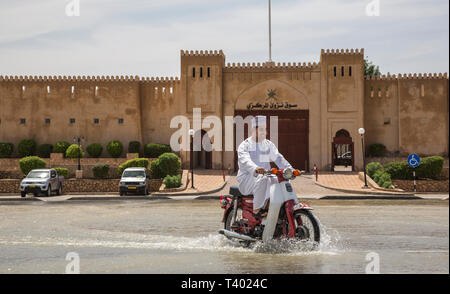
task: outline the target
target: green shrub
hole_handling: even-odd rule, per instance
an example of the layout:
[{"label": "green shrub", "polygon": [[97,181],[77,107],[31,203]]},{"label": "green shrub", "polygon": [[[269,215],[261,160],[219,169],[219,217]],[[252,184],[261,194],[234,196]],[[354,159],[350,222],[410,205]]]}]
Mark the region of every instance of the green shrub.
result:
[{"label": "green shrub", "polygon": [[416,169],[416,176],[419,178],[423,178],[438,179],[440,174],[441,174],[443,168],[444,158],[440,156],[433,156],[429,157],[426,157],[422,159],[420,165]]},{"label": "green shrub", "polygon": [[163,178],[169,175],[173,176],[178,174],[180,169],[181,164],[181,160],[180,159],[176,154],[172,153],[164,153],[158,157],[158,167],[160,171],[161,178]]},{"label": "green shrub", "polygon": [[181,186],[181,175],[169,176],[169,175],[164,178],[163,182],[166,188],[177,188]]},{"label": "green shrub", "polygon": [[170,147],[170,145],[164,144],[149,143],[144,146],[144,156],[148,158],[157,158],[161,155],[165,153],[168,153],[172,151]]},{"label": "green shrub", "polygon": [[0,143],[0,158],[7,158],[11,157],[12,154],[14,149],[14,145],[11,143]]},{"label": "green shrub", "polygon": [[25,139],[20,142],[18,146],[18,152],[20,156],[21,157],[25,157],[34,155],[36,151],[36,142],[32,139]]},{"label": "green shrub", "polygon": [[373,178],[374,173],[378,170],[382,169],[384,167],[378,162],[372,162],[368,164],[367,163],[366,169],[367,175],[372,178]]},{"label": "green shrub", "polygon": [[409,167],[406,161],[401,161],[403,162],[391,162],[384,165],[384,170],[390,175],[392,179],[400,179],[404,180],[408,179],[412,179],[413,177],[412,169]]},{"label": "green shrub", "polygon": [[69,158],[82,158],[84,157],[84,153],[83,152],[81,146],[80,146],[76,144],[71,144],[73,145],[70,145],[66,152],[66,157]]},{"label": "green shrub", "polygon": [[52,153],[53,147],[53,145],[49,144],[42,144],[38,146],[37,151],[38,156],[42,158],[49,158],[51,153]]},{"label": "green shrub", "polygon": [[[392,185],[391,178],[390,174],[389,174],[385,172],[383,172],[379,178],[378,182],[377,183],[380,187],[384,187],[386,182],[387,185],[387,183],[391,183]],[[390,188],[390,186],[387,187]]]},{"label": "green shrub", "polygon": [[68,177],[68,169],[66,168],[55,167],[54,169],[56,170],[59,176],[65,176],[63,177],[67,179]]},{"label": "green shrub", "polygon": [[386,146],[382,144],[378,143],[374,143],[374,144],[369,145],[369,156],[374,157],[381,157],[385,155],[386,151]]},{"label": "green shrub", "polygon": [[[438,179],[442,171],[443,166],[444,158],[440,156],[433,156],[427,157],[421,159],[420,165],[416,169],[416,178],[423,178]],[[406,161],[399,162],[393,162],[387,163],[384,167],[385,171],[390,174],[392,179],[409,180],[413,180],[413,168],[411,168]]]},{"label": "green shrub", "polygon": [[102,155],[103,148],[101,144],[95,143],[91,143],[93,144],[88,145],[86,149],[87,152],[91,157],[96,158],[100,157],[101,153]]},{"label": "green shrub", "polygon": [[110,141],[107,145],[107,150],[110,155],[114,158],[116,158],[120,157],[123,151],[123,146],[121,142],[117,140],[112,140],[114,141]]},{"label": "green shrub", "polygon": [[31,156],[27,157],[24,157],[19,160],[19,166],[23,174],[26,175],[32,170],[35,169],[41,169],[46,167],[46,161],[36,156]]},{"label": "green shrub", "polygon": [[136,141],[131,141],[130,143],[129,141],[128,149],[128,153],[140,153],[140,142]]},{"label": "green shrub", "polygon": [[149,164],[149,160],[146,158],[135,158],[137,159],[132,159],[125,162],[118,167],[118,174],[121,175],[126,168],[133,167],[145,167],[147,170],[147,168]]},{"label": "green shrub", "polygon": [[386,180],[381,187],[385,189],[392,189],[392,181],[390,180]]},{"label": "green shrub", "polygon": [[160,179],[162,178],[162,174],[159,168],[159,161],[157,160],[152,160],[150,164],[150,175],[152,179]]},{"label": "green shrub", "polygon": [[374,174],[372,179],[373,179],[377,184],[379,180],[382,174],[383,174],[383,170],[377,170]]},{"label": "green shrub", "polygon": [[60,142],[55,143],[53,147],[53,152],[56,153],[63,153],[65,157],[66,152],[70,145],[70,143],[64,141],[60,141]]},{"label": "green shrub", "polygon": [[92,169],[94,177],[98,179],[102,179],[107,177],[109,172],[109,168],[110,168],[108,164],[96,164]]}]

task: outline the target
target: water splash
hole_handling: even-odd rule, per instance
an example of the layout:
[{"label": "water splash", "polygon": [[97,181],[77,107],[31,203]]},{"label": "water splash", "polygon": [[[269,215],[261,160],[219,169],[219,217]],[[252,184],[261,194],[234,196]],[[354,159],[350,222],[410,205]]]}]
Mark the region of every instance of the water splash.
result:
[{"label": "water splash", "polygon": [[23,245],[46,246],[85,247],[96,247],[121,248],[187,251],[241,252],[246,253],[277,254],[299,255],[312,254],[337,254],[343,250],[340,240],[340,236],[338,232],[327,228],[321,224],[321,241],[319,244],[291,239],[282,239],[264,243],[260,241],[249,245],[242,242],[236,239],[231,239],[219,234],[212,234],[202,237],[187,237],[167,235],[104,231],[100,230],[94,230],[91,234],[82,239],[78,238],[62,237],[34,238],[30,236],[0,239],[0,245]]}]

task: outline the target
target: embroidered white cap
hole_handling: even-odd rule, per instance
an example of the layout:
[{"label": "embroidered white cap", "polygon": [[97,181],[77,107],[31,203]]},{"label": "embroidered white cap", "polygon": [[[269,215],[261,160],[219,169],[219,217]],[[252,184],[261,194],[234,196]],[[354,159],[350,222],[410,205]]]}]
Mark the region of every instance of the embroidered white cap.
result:
[{"label": "embroidered white cap", "polygon": [[256,117],[252,119],[252,128],[259,127],[266,127],[266,117],[264,116],[256,116]]}]

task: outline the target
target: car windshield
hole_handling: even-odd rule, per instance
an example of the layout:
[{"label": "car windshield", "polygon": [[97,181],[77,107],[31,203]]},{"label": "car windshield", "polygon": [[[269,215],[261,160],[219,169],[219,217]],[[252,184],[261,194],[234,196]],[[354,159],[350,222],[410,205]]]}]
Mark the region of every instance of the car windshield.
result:
[{"label": "car windshield", "polygon": [[47,171],[31,171],[27,176],[27,178],[48,178],[49,176],[49,172]]},{"label": "car windshield", "polygon": [[122,176],[123,177],[128,177],[141,178],[145,178],[145,176],[146,176],[144,171],[125,171]]}]

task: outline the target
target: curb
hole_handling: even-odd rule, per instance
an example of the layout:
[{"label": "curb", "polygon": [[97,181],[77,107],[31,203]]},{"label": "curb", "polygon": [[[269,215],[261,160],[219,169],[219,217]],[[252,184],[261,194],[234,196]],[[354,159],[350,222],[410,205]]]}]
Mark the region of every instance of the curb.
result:
[{"label": "curb", "polygon": [[324,196],[318,199],[321,200],[422,200],[424,199],[419,197],[413,196],[400,196],[396,195],[392,196],[385,195],[385,196],[380,195],[376,195],[372,196],[364,195],[356,196],[358,195],[352,196],[339,196],[335,195],[337,196]]},{"label": "curb", "polygon": [[217,192],[221,190],[225,187],[229,180],[229,176],[228,175],[224,183],[218,188],[212,190],[200,192],[195,192],[179,193],[175,194],[167,193],[152,193],[151,195],[156,197],[163,196],[170,197],[185,196],[189,196],[204,195],[213,193]]},{"label": "curb", "polygon": [[404,197],[411,197],[415,195],[412,193],[400,193],[396,194],[392,193],[386,193],[374,191],[359,191],[344,189],[331,187],[320,184],[316,182],[313,182],[317,185],[324,188],[337,191],[342,192],[353,194],[362,194],[373,195],[396,196],[401,197],[401,195],[404,195]]},{"label": "curb", "polygon": [[91,197],[87,196],[89,197],[72,197],[66,200],[69,201],[96,201],[94,200],[103,201],[107,200],[110,201],[114,201],[133,200],[152,200],[167,199],[171,199],[167,197],[157,197],[159,198],[148,196],[131,196],[105,197]]},{"label": "curb", "polygon": [[0,197],[0,202],[3,201],[43,201],[37,198],[32,197],[28,198],[14,198]]}]

